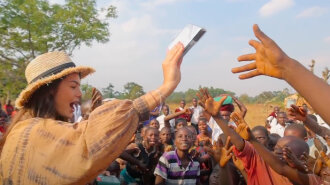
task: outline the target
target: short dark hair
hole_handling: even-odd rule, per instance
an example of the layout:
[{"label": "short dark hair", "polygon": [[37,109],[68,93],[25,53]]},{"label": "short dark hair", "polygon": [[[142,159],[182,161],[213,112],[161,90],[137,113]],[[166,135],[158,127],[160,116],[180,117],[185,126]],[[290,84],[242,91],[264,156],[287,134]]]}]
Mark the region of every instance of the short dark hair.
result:
[{"label": "short dark hair", "polygon": [[265,132],[264,133],[267,138],[268,136],[269,138],[269,136],[268,132],[266,128],[262,126],[255,126],[254,128],[253,126],[252,132],[259,131]]},{"label": "short dark hair", "polygon": [[199,121],[203,121],[204,123],[208,123],[207,119],[205,117],[201,117],[198,119],[198,123]]},{"label": "short dark hair", "polygon": [[186,124],[187,124],[187,123],[186,119],[182,118],[179,118],[175,120],[175,126],[176,128],[178,123],[183,122]]},{"label": "short dark hair", "polygon": [[289,125],[285,128],[285,131],[290,130],[294,130],[298,131],[303,138],[307,137],[307,131],[303,125],[294,123]]}]

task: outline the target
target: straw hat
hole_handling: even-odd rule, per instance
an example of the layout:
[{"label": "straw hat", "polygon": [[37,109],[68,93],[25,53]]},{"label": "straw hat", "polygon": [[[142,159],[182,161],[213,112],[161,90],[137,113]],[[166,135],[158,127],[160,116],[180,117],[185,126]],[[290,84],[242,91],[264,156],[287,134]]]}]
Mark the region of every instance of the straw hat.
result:
[{"label": "straw hat", "polygon": [[20,109],[24,107],[25,104],[29,99],[34,92],[43,85],[48,84],[55,80],[70,74],[75,73],[80,73],[81,78],[83,78],[95,71],[94,69],[89,67],[81,66],[76,67],[70,58],[65,52],[61,51],[56,51],[54,52],[49,52],[41,55],[37,57],[28,64],[25,71],[25,76],[28,84],[26,88],[21,92],[16,102],[16,107]]}]

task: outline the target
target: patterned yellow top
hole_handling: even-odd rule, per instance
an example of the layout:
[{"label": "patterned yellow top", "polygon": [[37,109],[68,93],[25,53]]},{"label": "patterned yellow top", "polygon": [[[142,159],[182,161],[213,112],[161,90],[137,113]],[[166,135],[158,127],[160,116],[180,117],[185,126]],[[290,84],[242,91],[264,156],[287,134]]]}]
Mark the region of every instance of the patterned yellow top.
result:
[{"label": "patterned yellow top", "polygon": [[7,138],[0,157],[0,180],[1,184],[13,184],[17,185],[22,184],[39,184],[43,185],[54,184],[85,184],[90,181],[107,167],[113,161],[118,157],[128,144],[137,128],[139,120],[147,118],[149,111],[147,107],[148,99],[146,95],[133,101],[125,100],[114,100],[99,107],[92,112],[88,120],[74,124],[51,119],[37,118],[28,119],[17,123],[9,134]]}]

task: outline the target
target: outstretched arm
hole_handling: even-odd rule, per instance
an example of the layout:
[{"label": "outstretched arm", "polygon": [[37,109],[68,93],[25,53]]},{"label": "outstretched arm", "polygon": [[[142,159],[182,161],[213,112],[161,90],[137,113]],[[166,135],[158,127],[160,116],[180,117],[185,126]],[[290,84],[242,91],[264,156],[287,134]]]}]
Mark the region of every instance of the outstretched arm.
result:
[{"label": "outstretched arm", "polygon": [[301,107],[295,106],[297,105],[291,105],[291,107],[288,111],[289,115],[293,117],[294,119],[299,120],[303,122],[305,126],[317,134],[323,137],[330,136],[330,131],[328,128],[320,126],[318,123],[309,116],[307,114],[306,110],[305,110]]},{"label": "outstretched arm", "polygon": [[202,105],[206,111],[205,114],[209,113],[213,118],[225,134],[231,138],[231,141],[239,151],[243,150],[245,144],[243,138],[232,129],[228,127],[228,123],[222,119],[220,115],[219,114],[219,110],[222,104],[227,97],[225,95],[220,101],[216,102],[214,100],[210,95],[207,90],[208,89],[200,89],[200,93],[196,95],[199,97],[200,101],[200,105]]},{"label": "outstretched arm", "polygon": [[308,175],[300,172],[297,170],[292,168],[285,163],[276,156],[263,145],[256,140],[251,133],[251,137],[250,142],[254,147],[258,153],[271,168],[279,174],[284,176],[291,180],[292,181],[298,183],[296,184],[309,185],[309,182]]},{"label": "outstretched arm", "polygon": [[248,72],[239,76],[240,79],[246,79],[261,75],[265,75],[285,80],[301,95],[306,99],[317,113],[329,124],[330,122],[330,114],[328,114],[328,106],[330,103],[330,86],[311,72],[298,62],[286,55],[278,45],[271,39],[261,31],[257,25],[253,25],[253,30],[259,41],[254,40],[250,40],[249,44],[256,49],[256,53],[248,54],[238,57],[238,61],[251,61],[255,60],[255,62],[239,67],[231,69],[233,73]]},{"label": "outstretched arm", "polygon": [[172,114],[167,115],[164,119],[164,121],[168,121],[174,118],[183,114],[187,112],[189,110],[186,108],[178,112],[176,112]]}]

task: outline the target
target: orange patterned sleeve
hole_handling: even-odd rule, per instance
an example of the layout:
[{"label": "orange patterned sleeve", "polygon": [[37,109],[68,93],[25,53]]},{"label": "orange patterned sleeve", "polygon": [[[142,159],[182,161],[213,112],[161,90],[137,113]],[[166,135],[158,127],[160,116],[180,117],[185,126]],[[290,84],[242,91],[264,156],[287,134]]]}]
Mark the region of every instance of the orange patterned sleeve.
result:
[{"label": "orange patterned sleeve", "polygon": [[133,101],[127,100],[114,100],[99,107],[92,112],[88,120],[74,124],[58,121],[52,119],[34,118],[28,119],[17,123],[8,136],[0,157],[0,181],[3,184],[84,184],[90,181],[105,169],[113,161],[118,157],[129,143],[138,126],[139,120],[143,120],[148,119],[150,106],[152,98],[147,94]]}]

